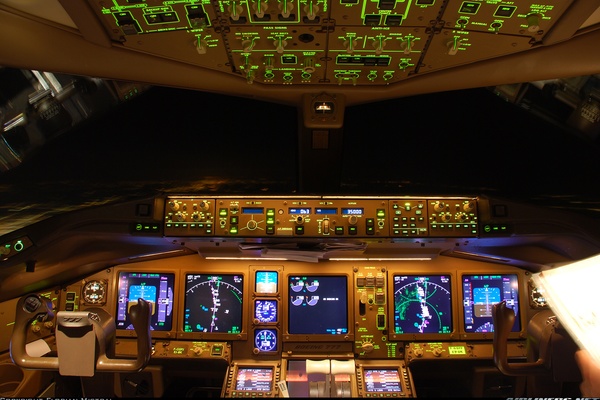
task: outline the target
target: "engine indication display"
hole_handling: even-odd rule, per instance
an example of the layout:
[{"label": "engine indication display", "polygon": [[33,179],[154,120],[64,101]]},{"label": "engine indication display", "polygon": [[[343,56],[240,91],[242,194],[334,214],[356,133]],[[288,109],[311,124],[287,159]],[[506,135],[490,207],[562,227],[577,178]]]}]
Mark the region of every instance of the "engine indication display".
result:
[{"label": "engine indication display", "polygon": [[436,333],[449,334],[453,331],[452,320],[451,280],[449,275],[429,275],[425,276],[409,275],[395,275],[394,280],[394,327],[395,333],[400,334],[410,333],[415,334]]},{"label": "engine indication display", "polygon": [[216,275],[186,274],[186,281],[184,323],[184,332],[222,333],[240,333],[242,328],[243,300],[243,275]]}]

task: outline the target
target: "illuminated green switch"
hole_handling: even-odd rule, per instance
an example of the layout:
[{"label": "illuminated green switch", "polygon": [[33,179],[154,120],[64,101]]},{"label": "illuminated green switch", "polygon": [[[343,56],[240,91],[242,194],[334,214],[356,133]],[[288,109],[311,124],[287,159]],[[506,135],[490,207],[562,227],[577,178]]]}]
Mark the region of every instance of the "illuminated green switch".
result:
[{"label": "illuminated green switch", "polygon": [[516,10],[516,6],[499,6],[494,15],[496,17],[510,18]]},{"label": "illuminated green switch", "polygon": [[470,14],[476,14],[479,9],[480,5],[480,3],[474,2],[463,2],[459,12],[461,13]]},{"label": "illuminated green switch", "polygon": [[219,216],[222,217],[226,217],[228,213],[228,210],[225,208],[220,208],[219,211]]},{"label": "illuminated green switch", "polygon": [[385,210],[383,209],[378,209],[377,212],[377,218],[385,218]]},{"label": "illuminated green switch", "polygon": [[229,230],[229,232],[231,235],[235,235],[238,234],[238,227],[236,226],[231,226]]},{"label": "illuminated green switch", "polygon": [[275,215],[275,209],[271,208],[268,208],[266,212],[267,217],[274,217]]}]

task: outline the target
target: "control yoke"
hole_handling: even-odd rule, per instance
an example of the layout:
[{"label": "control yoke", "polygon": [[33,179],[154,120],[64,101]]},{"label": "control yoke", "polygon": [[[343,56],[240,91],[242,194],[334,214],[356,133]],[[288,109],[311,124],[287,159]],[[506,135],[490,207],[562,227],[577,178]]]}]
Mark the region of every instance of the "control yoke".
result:
[{"label": "control yoke", "polygon": [[[514,310],[506,306],[506,302],[503,301],[494,305],[492,314],[494,329],[493,340],[494,358],[494,362],[497,367],[503,374],[513,376],[548,374],[550,363],[547,357],[550,338],[553,331],[553,324],[546,323],[541,333],[541,337],[539,341],[539,357],[535,362],[517,363],[508,363],[508,338],[515,321],[515,315]],[[547,322],[549,316],[545,313],[539,313],[534,316],[532,320],[542,314],[542,318]]]},{"label": "control yoke", "polygon": [[39,322],[50,321],[54,317],[51,300],[35,294],[28,294],[17,302],[15,322],[10,345],[10,355],[15,364],[25,369],[58,370],[61,375],[80,376],[93,376],[95,371],[110,372],[125,372],[140,371],[148,364],[151,354],[150,315],[150,304],[141,298],[129,311],[130,317],[137,335],[137,359],[114,359],[116,325],[112,316],[102,309],[96,308],[75,312],[57,312],[56,345],[58,357],[33,357],[28,354],[26,349],[27,329],[35,319]]}]

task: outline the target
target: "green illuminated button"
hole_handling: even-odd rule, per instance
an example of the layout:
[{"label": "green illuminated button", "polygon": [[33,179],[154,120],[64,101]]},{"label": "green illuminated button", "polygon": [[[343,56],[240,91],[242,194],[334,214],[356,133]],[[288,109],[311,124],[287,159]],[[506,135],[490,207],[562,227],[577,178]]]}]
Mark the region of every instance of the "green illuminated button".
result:
[{"label": "green illuminated button", "polygon": [[480,3],[472,2],[463,2],[463,3],[460,9],[460,13],[472,14],[476,14],[480,6]]},{"label": "green illuminated button", "polygon": [[274,217],[275,215],[275,209],[271,208],[268,208],[266,214],[269,217]]},{"label": "green illuminated button", "polygon": [[13,247],[15,251],[19,252],[23,250],[24,249],[24,245],[22,241],[21,240],[17,240],[19,241],[15,242]]},{"label": "green illuminated button", "polygon": [[385,216],[385,210],[383,209],[378,209],[377,212],[377,218],[384,218]]},{"label": "green illuminated button", "polygon": [[230,219],[230,223],[233,224],[238,224],[238,216],[231,216]]},{"label": "green illuminated button", "polygon": [[352,235],[356,235],[357,233],[357,227],[355,226],[350,226],[348,230],[349,230],[349,234]]},{"label": "green illuminated button", "polygon": [[231,226],[229,232],[230,234],[235,235],[238,233],[238,227],[236,226]]},{"label": "green illuminated button", "polygon": [[142,224],[138,224],[140,223],[136,224],[135,229],[137,231],[141,231],[142,229]]},{"label": "green illuminated button", "polygon": [[344,227],[342,226],[336,226],[335,229],[335,234],[338,235],[343,235],[344,233]]},{"label": "green illuminated button", "polygon": [[304,233],[304,226],[296,226],[295,229],[295,233],[298,235],[303,235]]},{"label": "green illuminated button", "polygon": [[222,217],[226,217],[228,213],[228,210],[225,208],[220,208],[219,211],[219,216]]},{"label": "green illuminated button", "polygon": [[499,6],[495,13],[494,12],[494,16],[499,17],[507,18],[511,17],[516,9],[516,6]]}]

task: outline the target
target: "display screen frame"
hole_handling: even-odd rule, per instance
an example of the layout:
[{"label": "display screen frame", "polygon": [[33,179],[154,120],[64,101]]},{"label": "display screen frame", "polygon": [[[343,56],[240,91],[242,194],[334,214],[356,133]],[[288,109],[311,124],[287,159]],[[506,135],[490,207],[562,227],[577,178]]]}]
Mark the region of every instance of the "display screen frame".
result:
[{"label": "display screen frame", "polygon": [[[216,267],[212,268],[207,267],[201,271],[188,269],[182,270],[181,275],[180,306],[180,320],[178,328],[178,337],[182,339],[209,340],[246,340],[248,336],[247,331],[247,313],[249,293],[249,289],[248,285],[249,277],[247,271],[233,270],[228,270]],[[240,332],[189,332],[185,330],[186,318],[186,301],[186,297],[188,276],[197,275],[208,278],[214,276],[238,276],[242,278],[242,282],[240,286],[242,287],[242,302],[240,306],[241,319],[240,324]]]},{"label": "display screen frame", "polygon": [[120,293],[120,283],[122,274],[149,274],[168,275],[172,276],[172,288],[173,292],[172,296],[171,319],[171,325],[170,329],[160,330],[151,329],[151,338],[164,338],[175,337],[179,322],[178,308],[179,306],[179,299],[177,294],[179,291],[179,273],[177,269],[169,268],[162,268],[158,269],[153,267],[129,266],[125,265],[114,268],[114,281],[111,286],[112,292],[110,298],[111,312],[115,312],[115,323],[116,327],[115,334],[118,337],[138,337],[134,329],[127,329],[119,327],[117,318]]},{"label": "display screen frame", "polygon": [[[405,394],[406,392],[402,381],[403,377],[401,372],[398,367],[388,366],[389,367],[379,366],[364,366],[361,368],[362,372],[363,392],[367,393],[378,393],[384,396],[388,395],[392,393],[400,393]],[[397,377],[397,381],[399,390],[385,390],[382,386],[382,390],[369,390],[368,387],[369,372],[376,371],[379,376],[382,376],[380,372],[382,371],[389,372],[394,372]]]},{"label": "display screen frame", "polygon": [[[254,392],[261,393],[272,392],[274,389],[275,382],[274,384],[275,373],[274,368],[270,366],[237,366],[235,373],[235,380],[233,384],[233,389],[236,391]],[[240,381],[240,375],[247,371],[256,371],[262,373],[268,372],[268,375],[270,379],[270,383],[269,388],[261,389],[252,389],[252,387],[258,387],[245,385],[241,388],[237,385]],[[250,380],[245,380],[246,383]]]},{"label": "display screen frame", "polygon": [[526,325],[523,318],[523,314],[528,299],[524,295],[524,290],[526,290],[526,286],[525,271],[504,269],[482,268],[470,270],[461,270],[459,275],[458,290],[460,294],[459,305],[459,314],[460,336],[464,339],[493,339],[494,332],[469,332],[466,330],[465,315],[464,295],[463,283],[466,276],[481,275],[499,275],[504,276],[511,275],[515,275],[517,279],[518,312],[516,313],[515,322],[519,324],[519,330],[509,332],[508,339],[518,339],[523,337],[526,333]]},{"label": "display screen frame", "polygon": [[[458,299],[456,285],[456,270],[438,270],[427,273],[424,273],[422,268],[418,270],[411,268],[389,271],[388,292],[388,318],[389,340],[394,341],[407,341],[424,340],[428,341],[435,340],[452,340],[457,338],[459,330],[459,326],[458,321],[459,317],[456,304]],[[429,332],[420,333],[418,332],[395,333],[395,307],[396,277],[428,277],[430,276],[447,276],[450,280],[449,284],[450,294],[451,331],[449,333]]]},{"label": "display screen frame", "polygon": [[[322,273],[315,272],[306,274],[290,273],[286,274],[283,278],[283,285],[285,285],[284,295],[284,299],[280,305],[283,310],[282,327],[283,332],[281,342],[304,342],[309,341],[346,342],[350,342],[354,340],[354,328],[353,319],[354,310],[353,306],[354,302],[352,276],[346,273]],[[292,279],[296,279],[302,277],[309,279],[336,278],[345,280],[345,290],[346,300],[344,306],[340,307],[346,313],[345,317],[347,332],[339,334],[327,333],[311,333],[290,331],[290,323],[293,323],[292,319],[298,314],[290,310],[291,306],[291,297],[293,294],[290,283]]]},{"label": "display screen frame", "polygon": [[[365,359],[356,361],[357,370],[356,375],[358,386],[358,397],[375,397],[410,398],[415,396],[412,390],[414,383],[410,372],[404,360],[396,360],[392,362],[389,360],[368,360]],[[381,391],[367,390],[367,384],[366,380],[368,375],[368,371],[395,371],[399,379],[399,384],[401,391]]]}]

